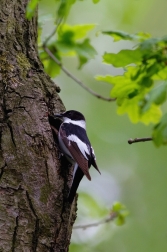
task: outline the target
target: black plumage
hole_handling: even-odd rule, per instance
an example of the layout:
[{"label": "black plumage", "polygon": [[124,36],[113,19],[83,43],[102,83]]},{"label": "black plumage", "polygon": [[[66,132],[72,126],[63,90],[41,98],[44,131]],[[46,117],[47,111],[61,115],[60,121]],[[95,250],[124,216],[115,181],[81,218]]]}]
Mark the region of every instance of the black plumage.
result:
[{"label": "black plumage", "polygon": [[99,173],[101,173],[100,172],[96,163],[96,160],[94,152],[87,135],[86,130],[85,118],[84,117],[81,113],[77,111],[71,110],[61,114],[56,114],[55,117],[59,117],[63,119],[63,123],[60,126],[58,135],[60,148],[66,157],[69,161],[71,163],[75,166],[74,167],[73,179],[68,198],[68,202],[72,203],[76,193],[78,187],[80,182],[84,175],[90,180],[91,180],[90,174],[89,173],[89,169],[92,164]]}]

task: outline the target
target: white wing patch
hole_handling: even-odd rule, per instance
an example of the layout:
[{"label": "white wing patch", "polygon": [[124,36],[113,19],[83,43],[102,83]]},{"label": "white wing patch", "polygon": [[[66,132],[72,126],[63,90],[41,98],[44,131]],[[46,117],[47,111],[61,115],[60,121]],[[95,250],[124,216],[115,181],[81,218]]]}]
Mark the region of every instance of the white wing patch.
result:
[{"label": "white wing patch", "polygon": [[91,147],[92,153],[95,160],[96,160],[96,158],[94,150],[92,146]]},{"label": "white wing patch", "polygon": [[71,134],[73,135],[69,135],[68,138],[68,140],[72,141],[76,143],[79,149],[85,158],[88,160],[88,157],[86,156],[86,152],[89,156],[90,154],[90,152],[87,145],[83,142],[75,135]]}]

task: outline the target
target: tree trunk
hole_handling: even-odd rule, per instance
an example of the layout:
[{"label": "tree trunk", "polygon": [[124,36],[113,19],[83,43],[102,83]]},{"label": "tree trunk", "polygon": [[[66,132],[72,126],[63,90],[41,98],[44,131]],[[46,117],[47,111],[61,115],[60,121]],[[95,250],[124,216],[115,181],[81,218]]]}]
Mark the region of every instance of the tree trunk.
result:
[{"label": "tree trunk", "polygon": [[57,93],[59,89],[43,71],[43,67],[38,57],[37,48],[37,13],[31,21],[25,20],[25,11],[28,0],[0,0],[0,252],[17,251],[54,251],[58,252],[68,251],[73,223],[76,217],[76,204],[74,203],[72,209],[65,199],[68,177],[67,173],[63,176],[61,171],[62,169],[58,156],[58,152],[54,143],[52,132],[48,120],[48,111],[53,112],[63,111],[64,107]]}]

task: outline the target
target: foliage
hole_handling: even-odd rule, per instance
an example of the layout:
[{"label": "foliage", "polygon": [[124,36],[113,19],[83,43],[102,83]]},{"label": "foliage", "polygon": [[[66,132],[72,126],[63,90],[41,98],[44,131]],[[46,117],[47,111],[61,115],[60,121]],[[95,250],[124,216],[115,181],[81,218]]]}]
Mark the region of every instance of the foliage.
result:
[{"label": "foliage", "polygon": [[[142,122],[146,124],[152,123],[156,124],[158,123],[163,124],[163,127],[158,127],[157,124],[154,128],[153,137],[154,143],[158,146],[167,142],[164,134],[161,129],[165,127],[167,128],[167,124],[165,124],[164,120],[160,122],[162,115],[161,106],[166,100],[167,82],[166,83],[167,75],[167,37],[157,38],[152,38],[151,35],[141,33],[133,35],[127,34],[120,32],[109,31],[102,33],[112,36],[117,41],[122,39],[138,42],[134,49],[122,50],[116,54],[114,53],[105,53],[103,56],[103,62],[114,66],[115,67],[124,67],[124,73],[120,76],[113,76],[109,75],[105,76],[97,76],[96,79],[100,81],[104,81],[109,83],[114,86],[111,91],[111,96],[117,98],[118,114],[127,113],[132,122],[135,123]],[[157,141],[157,134],[159,137],[159,141]]]},{"label": "foliage", "polygon": [[[57,58],[61,61],[63,56],[70,57],[72,57],[77,56],[79,63],[78,68],[81,69],[83,65],[87,63],[89,59],[93,58],[95,56],[96,52],[96,51],[90,43],[90,41],[87,37],[87,33],[95,27],[95,25],[93,24],[77,25],[72,26],[70,25],[64,24],[58,27],[57,38],[55,35],[51,42],[49,42],[47,46],[52,53]],[[40,47],[40,57],[44,65],[46,72],[52,77],[54,77],[60,73],[60,66],[59,66],[55,63],[53,59],[51,59],[43,49],[44,48]]]},{"label": "foliage", "polygon": [[[125,49],[121,50],[117,53],[113,53],[105,52],[103,56],[103,63],[112,65],[114,67],[119,68],[123,68],[123,74],[116,76],[109,75],[103,76],[96,76],[96,80],[106,82],[112,85],[110,96],[116,98],[117,106],[117,113],[120,115],[127,113],[130,119],[134,123],[142,122],[147,125],[151,123],[155,124],[153,132],[153,138],[154,142],[158,147],[162,144],[166,144],[166,138],[164,132],[167,128],[167,125],[162,114],[161,105],[166,101],[167,81],[167,37],[157,38],[153,38],[150,34],[146,33],[129,34],[124,32],[116,31],[102,31],[103,36],[111,36],[115,42],[122,40],[127,40],[132,42],[132,49]],[[95,24],[84,24],[70,25],[63,22],[60,26],[57,20],[66,20],[72,6],[77,0],[73,0],[61,1],[57,0],[57,14],[56,19],[57,31],[48,42],[47,46],[54,56],[62,63],[62,57],[77,57],[79,62],[78,69],[80,69],[91,59],[97,54],[96,50],[91,44],[87,33],[95,28]],[[39,38],[39,51],[40,57],[44,65],[46,72],[52,77],[54,77],[60,73],[61,67],[51,58],[49,56],[42,46],[42,42]],[[31,19],[35,10],[39,0],[31,0],[27,7],[27,18]],[[94,3],[99,2],[93,0]]]},{"label": "foliage", "polygon": [[[122,203],[118,202],[113,203],[112,207],[109,209],[104,205],[95,200],[90,194],[85,193],[81,193],[79,199],[79,203],[82,207],[81,212],[82,218],[81,225],[77,225],[73,226],[75,231],[75,228],[79,229],[81,231],[90,229],[95,228],[96,230],[96,237],[93,238],[95,239],[100,234],[105,232],[106,228],[110,227],[111,229],[114,228],[121,226],[125,224],[126,218],[129,214],[128,210],[127,209]],[[79,251],[77,250],[86,251],[82,249],[85,242],[84,240],[83,243],[79,242],[76,240],[72,245],[70,248],[70,251]],[[84,220],[84,216],[86,215],[85,222]],[[92,251],[91,247],[89,251]],[[94,249],[96,248],[94,245]]]},{"label": "foliage", "polygon": [[123,225],[125,222],[125,220],[129,213],[125,206],[121,203],[119,202],[115,202],[112,207],[111,212],[111,213],[115,213],[117,214],[116,223],[118,226]]},{"label": "foliage", "polygon": [[[91,219],[103,218],[107,216],[108,212],[108,209],[96,200],[89,194],[85,193],[81,193],[80,196],[81,196],[80,201],[81,201],[81,205],[85,206],[86,209],[82,209],[83,213],[87,212],[87,216],[91,217]],[[128,216],[129,213],[127,209],[123,204],[119,202],[114,202],[110,210],[110,215],[112,216],[113,214],[114,218],[110,220],[114,220],[116,225],[120,226],[124,224],[127,216]],[[105,223],[109,222],[108,219],[103,219],[105,220],[99,223]],[[96,209],[96,212],[94,212],[94,209]]]},{"label": "foliage", "polygon": [[27,6],[26,15],[27,19],[30,20],[33,16],[36,9],[37,5],[39,1],[40,0],[30,0]]},{"label": "foliage", "polygon": [[[151,123],[155,124],[153,135],[154,143],[158,146],[162,144],[166,144],[166,140],[164,138],[164,133],[161,131],[162,127],[156,126],[162,123],[167,129],[167,124],[164,125],[164,121],[161,122],[162,113],[161,106],[166,100],[166,89],[167,85],[166,81],[167,77],[167,37],[157,38],[153,38],[150,34],[146,33],[129,34],[124,32],[114,31],[104,31],[101,33],[105,36],[111,36],[115,42],[122,40],[126,40],[132,42],[132,49],[123,49],[116,53],[105,52],[103,56],[103,64],[109,64],[114,67],[123,69],[123,74],[115,76],[110,75],[102,76],[96,76],[96,80],[109,83],[112,87],[110,96],[116,98],[117,108],[117,113],[120,115],[127,113],[130,119],[134,123],[142,122],[147,125]],[[58,5],[56,23],[57,25],[56,32],[47,43],[47,46],[54,56],[62,63],[62,57],[72,57],[76,56],[78,59],[78,69],[80,69],[91,59],[97,54],[96,50],[91,44],[87,33],[95,28],[95,24],[84,24],[70,25],[63,22],[59,25],[58,20],[62,19],[66,20],[71,7],[75,2],[75,0],[70,0],[66,1],[57,1]],[[43,49],[41,40],[39,40],[39,51],[40,57],[44,65],[46,72],[52,77],[54,77],[60,73],[61,66],[56,63],[53,58],[50,58],[46,51]],[[29,4],[27,10],[27,17],[30,19],[38,1],[32,0]],[[157,141],[157,135],[161,140]],[[96,3],[99,1],[94,1],[92,2]]]}]

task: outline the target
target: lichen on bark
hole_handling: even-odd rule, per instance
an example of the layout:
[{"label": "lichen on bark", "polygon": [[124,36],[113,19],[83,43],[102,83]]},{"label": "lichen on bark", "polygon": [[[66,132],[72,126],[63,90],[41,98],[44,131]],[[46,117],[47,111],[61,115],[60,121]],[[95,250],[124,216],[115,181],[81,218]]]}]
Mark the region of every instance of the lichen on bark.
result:
[{"label": "lichen on bark", "polygon": [[37,13],[30,22],[25,17],[25,11],[28,0],[1,0],[0,3],[0,109],[0,227],[0,251],[58,251],[68,251],[70,241],[72,226],[76,217],[76,206],[74,202],[72,209],[65,199],[66,187],[66,183],[68,179],[68,171],[63,177],[60,171],[62,167],[58,155],[57,149],[54,143],[51,129],[48,120],[48,113],[63,111],[65,108],[58,94],[59,89],[44,72],[43,67],[38,57],[37,48]]}]

